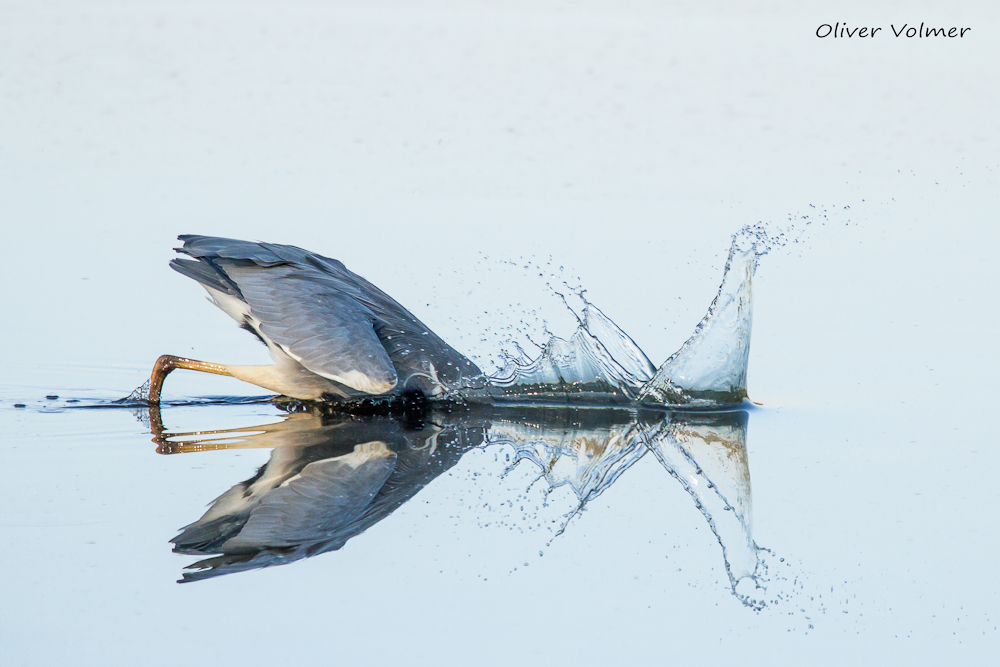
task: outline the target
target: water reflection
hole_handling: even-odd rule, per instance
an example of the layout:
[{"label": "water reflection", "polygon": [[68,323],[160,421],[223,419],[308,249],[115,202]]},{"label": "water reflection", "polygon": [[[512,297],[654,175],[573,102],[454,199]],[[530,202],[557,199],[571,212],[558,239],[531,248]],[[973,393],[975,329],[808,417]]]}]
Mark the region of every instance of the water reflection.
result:
[{"label": "water reflection", "polygon": [[292,405],[282,422],[249,428],[184,433],[164,431],[158,409],[150,415],[158,453],[171,454],[240,448],[271,448],[270,460],[253,476],[221,494],[200,518],[171,539],[176,552],[202,557],[183,574],[183,582],[281,564],[341,548],[347,541],[388,516],[475,447],[513,447],[512,466],[530,465],[538,470],[538,479],[550,489],[569,487],[580,502],[563,524],[563,530],[578,511],[617,481],[641,458],[651,453],[692,498],[719,541],[732,589],[744,578],[756,580],[759,562],[752,534],[752,500],[746,449],[747,412],[741,411],[684,412],[607,408],[573,408],[535,405],[481,406],[437,404],[409,406],[394,414],[350,414],[314,404]]}]

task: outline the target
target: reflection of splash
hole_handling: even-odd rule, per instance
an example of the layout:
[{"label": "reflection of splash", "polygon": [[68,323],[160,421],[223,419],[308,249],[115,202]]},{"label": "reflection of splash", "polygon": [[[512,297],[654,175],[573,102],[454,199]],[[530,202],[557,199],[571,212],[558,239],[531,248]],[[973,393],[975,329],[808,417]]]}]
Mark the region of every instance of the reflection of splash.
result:
[{"label": "reflection of splash", "polygon": [[708,312],[685,344],[656,370],[632,339],[592,304],[587,303],[577,330],[568,341],[552,336],[537,359],[510,359],[502,370],[490,379],[498,400],[520,400],[558,397],[571,402],[585,402],[589,400],[709,407],[739,403],[746,397],[746,381],[752,319],[752,278],[760,252],[753,244],[749,250],[740,250],[738,237],[734,237],[721,287]]},{"label": "reflection of splash", "polygon": [[723,550],[726,569],[734,590],[740,580],[746,577],[756,580],[759,562],[758,550],[752,536],[752,498],[746,448],[746,426],[747,416],[745,412],[720,413],[674,413],[646,434],[646,444],[668,472],[677,479],[692,497],[716,536]]},{"label": "reflection of splash", "polygon": [[636,433],[640,427],[631,411],[621,410],[580,411],[538,408],[523,408],[517,412],[506,410],[497,413],[487,435],[489,444],[508,444],[515,450],[515,462],[528,461],[538,467],[550,490],[568,485],[579,500],[578,512],[588,502],[598,496],[647,452]]},{"label": "reflection of splash", "polygon": [[[641,418],[633,412],[622,410],[585,410],[523,409],[518,413],[495,415],[487,437],[490,444],[507,444],[514,448],[517,462],[528,461],[537,466],[550,488],[569,485],[580,502],[570,517],[574,516],[591,500],[597,497],[648,451],[652,452],[663,466],[689,493],[722,547],[725,566],[733,592],[745,577],[757,583],[759,556],[752,534],[752,498],[746,450],[747,413],[741,411],[721,412],[643,412]],[[737,593],[744,605],[757,606],[757,602]]]}]

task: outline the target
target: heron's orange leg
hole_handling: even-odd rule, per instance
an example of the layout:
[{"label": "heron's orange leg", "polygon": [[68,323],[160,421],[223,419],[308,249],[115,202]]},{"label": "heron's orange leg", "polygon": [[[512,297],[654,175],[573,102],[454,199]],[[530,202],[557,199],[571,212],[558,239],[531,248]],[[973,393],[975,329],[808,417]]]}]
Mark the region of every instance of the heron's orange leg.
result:
[{"label": "heron's orange leg", "polygon": [[162,386],[168,374],[174,369],[185,369],[230,376],[232,375],[227,366],[220,364],[200,361],[168,355],[162,355],[155,363],[152,371],[148,396],[148,402],[152,405],[159,405]]}]

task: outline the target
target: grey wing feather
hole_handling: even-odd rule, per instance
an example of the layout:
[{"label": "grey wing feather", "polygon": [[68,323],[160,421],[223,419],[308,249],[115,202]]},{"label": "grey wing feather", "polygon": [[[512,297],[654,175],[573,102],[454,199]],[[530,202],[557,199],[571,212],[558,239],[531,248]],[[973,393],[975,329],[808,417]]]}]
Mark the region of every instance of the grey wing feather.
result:
[{"label": "grey wing feather", "polygon": [[[175,545],[174,550],[181,553],[194,553],[199,554],[210,553],[217,549],[228,539],[242,528],[246,521],[246,514],[226,514],[206,522],[203,517],[197,521],[182,528],[180,533],[169,541]],[[236,485],[214,501],[213,505],[228,495],[234,495],[243,496],[247,489],[248,484],[244,482]]]},{"label": "grey wing feather", "polygon": [[303,366],[314,373],[371,394],[382,394],[396,386],[397,380],[396,371],[374,328],[374,315],[366,308],[326,281],[313,279],[295,266],[276,266],[266,269],[255,266],[225,266],[227,273],[238,285],[253,314],[260,322],[261,333],[282,347]]},{"label": "grey wing feather", "polygon": [[[218,237],[210,237],[195,235],[182,235],[177,238],[184,242],[184,247],[174,249],[181,253],[200,259],[223,259],[246,260],[262,266],[272,266],[296,260],[275,253],[264,244]],[[287,248],[295,250],[304,255],[308,253],[300,249],[286,246]]]},{"label": "grey wing feather", "polygon": [[304,467],[298,477],[269,493],[252,512],[241,532],[223,545],[224,550],[271,547],[296,547],[308,542],[334,537],[343,526],[351,524],[364,511],[392,473],[397,455],[388,452],[367,459],[355,467],[338,458],[314,462]]},{"label": "grey wing feather", "polygon": [[170,267],[182,274],[208,287],[236,297],[242,298],[236,286],[220,271],[210,264],[198,261],[179,259],[172,259],[170,263]]}]

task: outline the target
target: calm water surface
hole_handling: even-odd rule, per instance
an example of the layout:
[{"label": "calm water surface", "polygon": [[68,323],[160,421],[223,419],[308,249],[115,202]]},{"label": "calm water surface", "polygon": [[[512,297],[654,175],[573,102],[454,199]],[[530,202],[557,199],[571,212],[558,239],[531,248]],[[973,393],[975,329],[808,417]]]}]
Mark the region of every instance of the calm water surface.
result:
[{"label": "calm water surface", "polygon": [[[572,660],[587,663],[616,660],[625,651],[643,661],[766,652],[793,661],[798,652],[836,647],[836,654],[938,656],[983,651],[997,639],[991,566],[998,544],[992,527],[994,446],[980,434],[986,412],[909,407],[910,396],[883,404],[786,398],[719,411],[533,406],[438,406],[399,416],[351,416],[313,406],[229,395],[201,398],[191,389],[251,390],[235,381],[178,372],[171,376],[163,410],[113,404],[149,372],[139,364],[9,366],[0,401],[7,480],[2,489],[3,565],[9,573],[3,626],[13,665],[85,658],[87,663],[174,663],[183,650],[194,664],[221,659],[304,659],[322,648],[350,662],[465,660],[471,655],[488,664]],[[915,393],[937,393],[933,381]],[[248,632],[267,638],[248,643]]]}]

